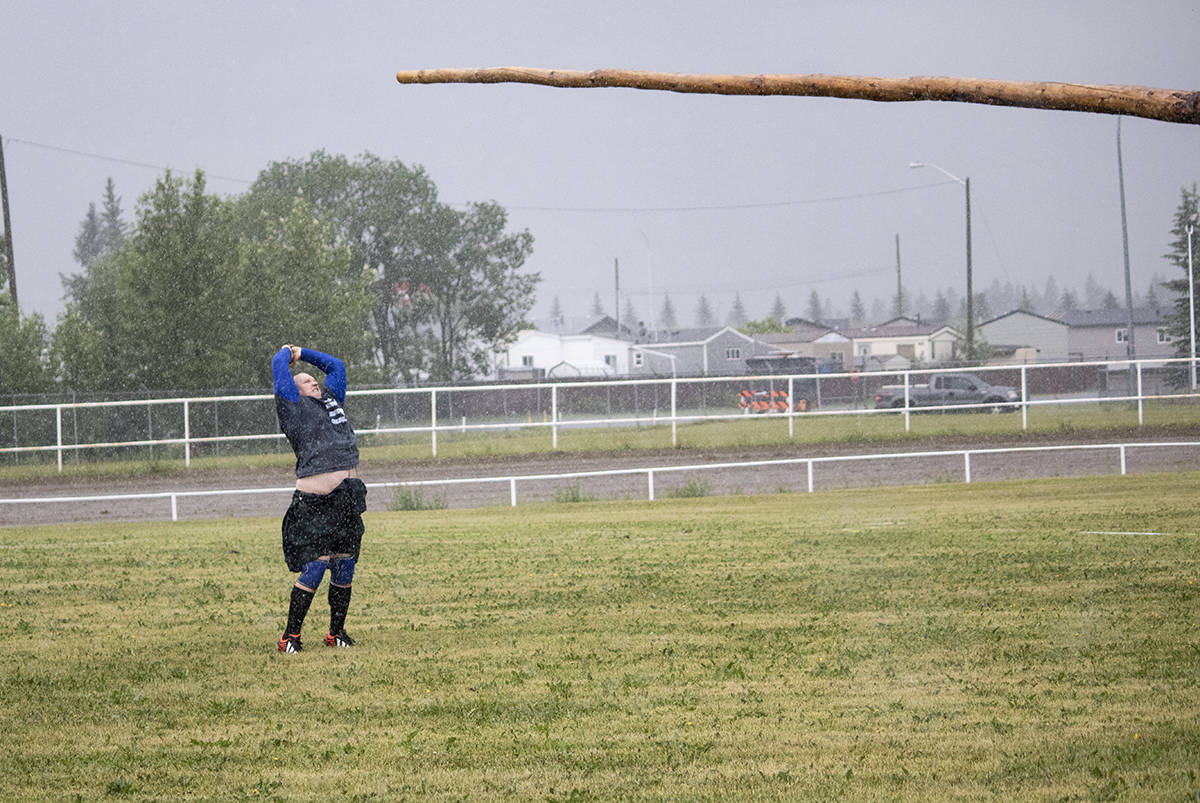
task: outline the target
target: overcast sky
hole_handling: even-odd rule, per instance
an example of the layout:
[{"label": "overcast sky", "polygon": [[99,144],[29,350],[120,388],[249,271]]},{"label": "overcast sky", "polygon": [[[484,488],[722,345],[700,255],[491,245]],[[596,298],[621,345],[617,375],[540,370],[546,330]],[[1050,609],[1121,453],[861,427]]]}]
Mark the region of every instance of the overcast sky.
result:
[{"label": "overcast sky", "polygon": [[[542,275],[535,314],[544,315],[557,295],[566,314],[586,314],[596,291],[613,312],[613,263],[620,259],[622,288],[648,321],[669,294],[681,323],[691,325],[702,292],[723,319],[737,290],[752,318],[766,317],[778,291],[790,314],[803,314],[812,290],[843,308],[856,288],[868,299],[893,293],[898,234],[905,285],[918,293],[965,286],[963,190],[936,170],[907,167],[923,160],[972,181],[976,291],[996,280],[1042,286],[1048,274],[1080,289],[1088,272],[1124,298],[1115,116],[941,103],[895,103],[790,97],[724,97],[613,89],[559,89],[522,85],[398,85],[396,70],[447,67],[632,68],[674,72],[935,75],[1200,89],[1200,3],[1173,0],[1143,2],[741,2],[548,2],[23,2],[0,0],[0,110],[21,305],[54,320],[62,305],[61,274],[73,273],[72,244],[89,202],[100,200],[107,176],[113,178],[128,218],[165,166],[189,174],[199,166],[216,193],[239,194],[270,161],[305,157],[317,149],[354,156],[365,151],[425,167],[446,203],[493,200],[510,209],[510,228],[531,230],[536,246],[527,268]],[[1121,123],[1133,283],[1143,293],[1155,273],[1169,278],[1168,233],[1182,187],[1200,181],[1200,127],[1127,118]]]}]

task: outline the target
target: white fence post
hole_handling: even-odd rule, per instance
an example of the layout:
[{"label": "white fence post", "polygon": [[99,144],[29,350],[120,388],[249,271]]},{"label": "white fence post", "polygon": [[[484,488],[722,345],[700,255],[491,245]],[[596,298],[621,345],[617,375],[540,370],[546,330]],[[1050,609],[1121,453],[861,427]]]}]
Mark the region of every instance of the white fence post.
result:
[{"label": "white fence post", "polygon": [[178,521],[177,494],[171,492],[170,496],[171,518],[172,521]]},{"label": "white fence post", "polygon": [[1022,431],[1028,430],[1028,402],[1027,379],[1027,365],[1021,365],[1021,384],[1022,416]]},{"label": "white fence post", "polygon": [[63,459],[62,422],[62,406],[60,405],[55,407],[56,417],[57,470],[60,474],[63,469]]},{"label": "white fence post", "polygon": [[794,438],[794,377],[788,377],[788,404],[787,408],[788,422],[788,431],[789,439]]},{"label": "white fence post", "polygon": [[814,471],[813,462],[811,459],[807,461],[807,489],[809,493],[814,493]]},{"label": "white fence post", "polygon": [[183,411],[184,425],[183,430],[184,434],[185,468],[190,468],[190,404],[188,399],[183,399]]},{"label": "white fence post", "polygon": [[905,410],[904,414],[905,424],[905,432],[910,432],[910,387],[911,377],[908,371],[903,373]]},{"label": "white fence post", "polygon": [[510,507],[516,507],[517,503],[516,484],[516,478],[510,478]]},{"label": "white fence post", "polygon": [[1142,365],[1139,361],[1136,365],[1138,408],[1138,424],[1140,428],[1143,424],[1143,402],[1144,398],[1143,391],[1143,384]]},{"label": "white fence post", "polygon": [[1120,463],[1120,475],[1125,476],[1127,472],[1126,453],[1126,445],[1119,445]]},{"label": "white fence post", "polygon": [[436,399],[437,393],[436,389],[431,389],[431,432],[432,456],[437,457],[437,426]]},{"label": "white fence post", "polygon": [[649,501],[654,501],[655,497],[654,480],[654,470],[647,470],[648,486],[648,497]]},{"label": "white fence post", "polygon": [[558,445],[558,409],[557,405],[558,393],[558,385],[556,384],[551,386],[551,418],[552,440],[552,448],[557,449]]},{"label": "white fence post", "polygon": [[671,383],[671,409],[672,447],[677,446],[677,379],[673,377]]},{"label": "white fence post", "polygon": [[970,452],[963,452],[964,459],[965,477],[965,483],[971,483],[971,471]]}]

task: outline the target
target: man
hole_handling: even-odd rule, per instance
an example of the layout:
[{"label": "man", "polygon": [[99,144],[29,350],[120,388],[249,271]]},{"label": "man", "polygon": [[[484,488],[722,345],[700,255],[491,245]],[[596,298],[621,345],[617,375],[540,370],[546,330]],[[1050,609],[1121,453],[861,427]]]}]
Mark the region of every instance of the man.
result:
[{"label": "man", "polygon": [[[278,423],[296,455],[296,489],[282,525],[283,551],[289,570],[300,573],[291,591],[287,626],[277,645],[280,652],[291,653],[302,651],[300,634],[305,616],[327,569],[330,573],[329,589],[330,625],[324,641],[327,646],[348,647],[354,643],[343,627],[350,603],[352,581],[364,527],[361,516],[366,508],[366,486],[357,476],[358,452],[355,433],[344,412],[346,370],[343,361],[316,350],[286,344],[272,358],[273,382]],[[292,375],[289,369],[298,361],[306,362],[325,372],[326,394],[313,376],[304,372]]]}]

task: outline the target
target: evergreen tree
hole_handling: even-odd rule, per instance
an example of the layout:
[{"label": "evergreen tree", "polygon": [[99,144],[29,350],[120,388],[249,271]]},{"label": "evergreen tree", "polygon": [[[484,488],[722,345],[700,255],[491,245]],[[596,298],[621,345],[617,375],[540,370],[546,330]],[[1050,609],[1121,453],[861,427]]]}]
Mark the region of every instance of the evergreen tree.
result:
[{"label": "evergreen tree", "polygon": [[779,293],[777,292],[769,317],[775,321],[782,324],[786,318],[786,309],[782,299]]},{"label": "evergreen tree", "polygon": [[732,327],[739,327],[745,324],[749,320],[739,292],[735,292],[734,300],[729,315],[727,322]]},{"label": "evergreen tree", "polygon": [[603,306],[599,292],[598,291],[594,293],[590,311],[590,314],[595,317],[599,317],[606,314]]},{"label": "evergreen tree", "polygon": [[1116,310],[1120,308],[1119,301],[1114,293],[1110,290],[1105,295],[1102,301],[1102,308],[1106,310]]},{"label": "evergreen tree", "polygon": [[1073,311],[1079,309],[1078,299],[1073,291],[1069,289],[1064,289],[1059,300],[1059,309],[1065,312]]},{"label": "evergreen tree", "polygon": [[[1152,277],[1146,292],[1145,301],[1146,306],[1156,309],[1159,308],[1162,303],[1158,292],[1159,288],[1163,286],[1163,279],[1159,274],[1155,273]],[[1195,248],[1195,242],[1192,247]],[[1193,254],[1193,259],[1195,258],[1195,254]]]},{"label": "evergreen tree", "polygon": [[630,298],[626,297],[622,309],[621,325],[634,332],[638,332],[644,325]]},{"label": "evergreen tree", "polygon": [[553,298],[550,312],[550,316],[556,325],[561,325],[564,320],[564,316],[559,298],[556,294]]},{"label": "evergreen tree", "polygon": [[1027,288],[1022,284],[1020,296],[1019,308],[1028,312],[1033,312],[1035,309],[1035,304]]},{"label": "evergreen tree", "polygon": [[952,311],[951,302],[943,291],[939,290],[935,299],[933,309],[933,317],[940,322],[945,322],[949,321]]},{"label": "evergreen tree", "polygon": [[76,237],[73,253],[74,259],[85,269],[90,268],[105,251],[104,239],[101,232],[101,223],[96,211],[95,203],[89,203],[88,210],[80,226],[80,230]]},{"label": "evergreen tree", "polygon": [[664,295],[664,299],[658,321],[659,327],[663,329],[675,329],[679,328],[677,319],[675,309],[668,295]]},{"label": "evergreen tree", "polygon": [[821,301],[816,290],[810,292],[807,309],[807,316],[809,320],[815,323],[820,323],[824,317]]},{"label": "evergreen tree", "polygon": [[[1197,186],[1194,182],[1190,188],[1182,187],[1180,202],[1176,210],[1170,231],[1172,238],[1169,251],[1162,256],[1179,270],[1181,277],[1162,282],[1162,287],[1170,294],[1174,311],[1170,316],[1169,329],[1174,339],[1176,357],[1190,358],[1193,326],[1200,327],[1200,321],[1194,321],[1190,318],[1192,305],[1200,310],[1200,291],[1194,301],[1189,298],[1189,290],[1200,290],[1194,274],[1189,284],[1189,269],[1195,270],[1195,262],[1200,261],[1200,194],[1197,190]],[[1176,387],[1190,385],[1190,367],[1172,373],[1172,380]],[[1189,226],[1191,231],[1192,265],[1188,262]]]},{"label": "evergreen tree", "polygon": [[103,203],[103,212],[100,219],[100,232],[105,253],[115,252],[124,242],[126,237],[127,225],[122,218],[120,199],[115,192],[115,184],[110,176],[106,182]]},{"label": "evergreen tree", "polygon": [[1042,294],[1041,301],[1044,311],[1051,314],[1059,309],[1061,298],[1061,291],[1058,284],[1053,275],[1047,277]]},{"label": "evergreen tree", "polygon": [[696,317],[696,326],[704,328],[711,327],[716,325],[716,316],[709,302],[704,294],[701,294],[697,302]]},{"label": "evergreen tree", "polygon": [[1105,294],[1105,289],[1098,283],[1093,275],[1089,272],[1085,278],[1083,293],[1083,307],[1086,309],[1097,309],[1102,305]]},{"label": "evergreen tree", "polygon": [[863,326],[866,321],[866,309],[860,293],[857,289],[853,293],[850,306],[850,316],[852,326],[859,327]]}]

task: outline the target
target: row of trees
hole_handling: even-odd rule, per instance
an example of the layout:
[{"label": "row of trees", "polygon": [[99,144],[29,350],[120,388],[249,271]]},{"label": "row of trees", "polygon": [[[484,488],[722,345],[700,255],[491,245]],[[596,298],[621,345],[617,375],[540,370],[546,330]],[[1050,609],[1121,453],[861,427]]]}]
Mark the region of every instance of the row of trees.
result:
[{"label": "row of trees", "polygon": [[421,168],[365,154],[354,161],[317,151],[306,160],[271,163],[242,197],[224,198],[207,191],[203,171],[186,180],[166,172],[138,202],[134,222],[126,224],[111,180],[99,210],[92,204],[81,224],[74,253],[81,271],[65,278],[66,310],[51,333],[39,316],[22,317],[0,305],[0,346],[10,345],[33,363],[11,386],[31,393],[61,385],[76,390],[198,389],[260,387],[267,381],[269,356],[284,342],[299,342],[345,358],[360,382],[456,381],[479,372],[516,331],[533,303],[538,275],[520,272],[533,247],[529,232],[506,233],[506,212],[495,203],[476,203],[461,211],[438,201],[436,187]]},{"label": "row of trees", "polygon": [[[815,290],[811,291],[804,308],[790,313],[779,292],[762,319],[781,323],[790,317],[802,317],[816,322],[845,319],[853,326],[864,326],[871,322],[877,323],[900,315],[919,316],[926,320],[965,321],[965,299],[951,286],[938,291],[932,300],[923,293],[914,295],[905,289],[898,300],[894,294],[888,299],[873,297],[868,305],[858,290],[853,292],[847,304],[839,307],[828,297],[822,298]],[[1124,297],[1105,287],[1088,273],[1081,291],[1060,286],[1055,276],[1048,277],[1042,289],[995,280],[984,291],[975,293],[975,315],[978,322],[1017,308],[1048,316],[1078,309],[1124,309]],[[722,318],[705,294],[699,295],[689,322],[683,323],[669,294],[664,292],[655,322],[661,329],[676,329],[688,324],[703,328],[725,324],[740,328],[753,321],[739,293],[735,293],[727,314]],[[1159,306],[1165,299],[1161,289],[1168,285],[1161,276],[1154,274],[1145,293],[1134,292],[1134,306]],[[627,297],[622,307],[622,321],[647,321]],[[593,316],[607,314],[600,295],[595,293],[588,311]],[[551,318],[564,315],[557,297],[551,307]]]}]

